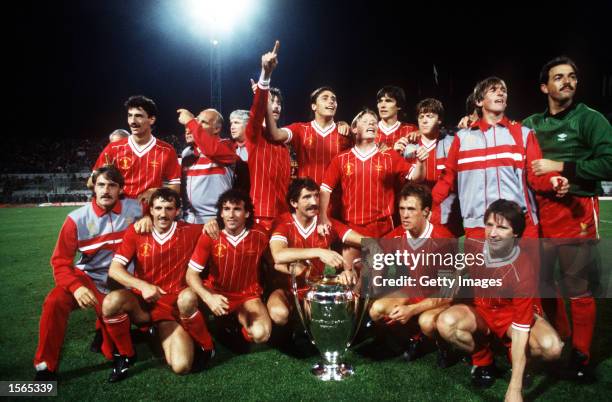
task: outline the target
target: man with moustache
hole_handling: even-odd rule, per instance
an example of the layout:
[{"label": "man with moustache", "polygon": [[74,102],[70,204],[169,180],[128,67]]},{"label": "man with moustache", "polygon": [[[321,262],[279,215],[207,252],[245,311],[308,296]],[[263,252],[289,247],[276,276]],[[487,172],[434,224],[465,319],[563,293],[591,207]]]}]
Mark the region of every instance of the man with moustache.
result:
[{"label": "man with moustache", "polygon": [[[532,167],[536,175],[543,175],[553,171],[559,171],[570,180],[569,194],[562,199],[540,194],[537,198],[541,223],[542,237],[555,240],[545,242],[543,246],[543,286],[551,286],[554,290],[553,269],[558,258],[561,274],[561,280],[568,294],[572,321],[572,352],[567,374],[571,379],[584,380],[591,376],[588,368],[590,349],[596,318],[596,305],[591,290],[589,276],[596,268],[594,243],[598,238],[599,203],[598,196],[602,194],[600,180],[612,180],[612,127],[603,115],[583,104],[574,101],[578,83],[578,70],[573,60],[565,56],[552,59],[543,66],[540,75],[540,89],[547,97],[548,107],[544,112],[530,116],[522,123],[534,130],[542,150],[543,158],[532,161]],[[545,300],[544,307],[555,323],[560,332],[566,333],[568,329],[567,318],[563,301],[559,298],[555,306],[551,299]]]},{"label": "man with moustache", "polygon": [[[40,322],[39,341],[34,361],[36,372],[35,381],[50,381],[55,380],[68,320],[70,313],[78,307],[84,309],[93,308],[100,319],[102,315],[102,301],[110,291],[107,281],[108,271],[114,251],[121,242],[125,231],[136,219],[142,216],[142,209],[139,203],[132,199],[120,199],[124,183],[123,175],[113,166],[106,166],[95,170],[92,176],[94,196],[90,203],[70,213],[63,224],[51,260],[56,286],[47,296],[43,305]],[[110,359],[112,351],[110,344],[105,342],[102,347],[103,353]],[[81,255],[75,264],[74,258],[78,250]]]}]

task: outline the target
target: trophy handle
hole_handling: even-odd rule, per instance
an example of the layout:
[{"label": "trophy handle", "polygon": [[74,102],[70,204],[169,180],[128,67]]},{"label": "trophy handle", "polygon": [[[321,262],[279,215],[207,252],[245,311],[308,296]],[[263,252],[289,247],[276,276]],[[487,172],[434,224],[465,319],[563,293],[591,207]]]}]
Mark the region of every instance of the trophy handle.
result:
[{"label": "trophy handle", "polygon": [[294,298],[296,309],[301,322],[305,330],[308,335],[310,341],[314,346],[315,343],[308,327],[305,322],[304,315],[300,301],[299,301],[297,280],[295,273],[295,266],[292,262],[289,266],[291,277],[292,291]]},{"label": "trophy handle", "polygon": [[[365,295],[362,294],[363,287],[362,285],[364,278],[368,278],[364,270],[363,263],[361,269],[356,270],[356,264],[361,262],[357,260],[353,262],[352,269],[359,273],[359,278],[356,284],[353,285],[352,290],[356,298],[355,303],[356,314],[357,316],[356,325],[351,340],[347,343],[347,348],[350,348],[353,344],[358,334],[361,327],[370,302],[370,289],[365,289]],[[358,293],[354,291],[358,289]]]}]

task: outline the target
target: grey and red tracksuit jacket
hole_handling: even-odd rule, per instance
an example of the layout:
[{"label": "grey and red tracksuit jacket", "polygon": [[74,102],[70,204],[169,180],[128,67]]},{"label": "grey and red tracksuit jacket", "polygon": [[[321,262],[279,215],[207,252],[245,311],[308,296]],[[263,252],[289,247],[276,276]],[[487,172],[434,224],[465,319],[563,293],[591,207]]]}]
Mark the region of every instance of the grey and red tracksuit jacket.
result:
[{"label": "grey and red tracksuit jacket", "polygon": [[553,190],[550,178],[558,173],[550,173],[536,177],[531,168],[531,162],[543,157],[534,133],[530,129],[505,117],[495,125],[490,125],[481,119],[468,128],[461,130],[455,135],[444,164],[445,168],[432,191],[434,203],[441,204],[455,188],[459,198],[464,228],[484,227],[484,214],[490,204],[500,198],[516,202],[525,211],[527,224],[538,225],[537,209],[533,192],[549,192]]},{"label": "grey and red tracksuit jacket", "polygon": [[[56,285],[72,292],[82,286],[81,275],[78,270],[90,277],[99,291],[105,294],[110,293],[107,284],[108,272],[115,250],[121,242],[125,231],[134,221],[142,216],[142,208],[140,203],[133,199],[124,199],[119,201],[111,211],[106,211],[98,206],[94,199],[84,206],[70,213],[67,217],[62,227],[51,259]],[[80,256],[77,262],[73,263],[76,251],[80,252]]]}]

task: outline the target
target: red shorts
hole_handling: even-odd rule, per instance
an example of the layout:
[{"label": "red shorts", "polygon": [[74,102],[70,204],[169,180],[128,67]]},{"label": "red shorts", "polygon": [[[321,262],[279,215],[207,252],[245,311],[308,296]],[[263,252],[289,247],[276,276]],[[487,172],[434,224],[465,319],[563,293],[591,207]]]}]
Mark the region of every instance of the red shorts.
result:
[{"label": "red shorts", "polygon": [[254,284],[252,285],[244,291],[240,292],[231,292],[225,291],[215,288],[213,284],[209,281],[206,278],[203,282],[203,286],[215,293],[219,294],[227,298],[229,307],[228,308],[228,313],[233,313],[241,306],[246,302],[253,299],[257,299],[261,297],[262,291],[260,284]]},{"label": "red shorts", "polygon": [[[163,321],[179,321],[179,313],[177,304],[178,294],[164,294],[155,302],[150,303],[146,302],[142,303],[144,308],[150,315],[150,319],[152,323]],[[132,292],[139,296],[140,299],[143,300],[140,292],[132,289]]]},{"label": "red shorts", "polygon": [[382,238],[386,234],[393,230],[393,221],[391,216],[386,216],[374,221],[362,225],[348,222],[348,225],[350,228],[367,237],[376,238]]},{"label": "red shorts", "polygon": [[[501,339],[508,339],[507,333],[513,322],[514,309],[510,308],[494,308],[486,307],[476,304],[475,306],[477,314],[481,317],[494,335]],[[538,301],[534,301],[533,309],[535,314],[542,311]]]},{"label": "red shorts", "polygon": [[546,197],[538,197],[540,221],[540,223],[543,238],[567,238],[594,239],[598,238],[599,197],[585,197],[573,195],[567,195],[559,199],[554,199]]}]

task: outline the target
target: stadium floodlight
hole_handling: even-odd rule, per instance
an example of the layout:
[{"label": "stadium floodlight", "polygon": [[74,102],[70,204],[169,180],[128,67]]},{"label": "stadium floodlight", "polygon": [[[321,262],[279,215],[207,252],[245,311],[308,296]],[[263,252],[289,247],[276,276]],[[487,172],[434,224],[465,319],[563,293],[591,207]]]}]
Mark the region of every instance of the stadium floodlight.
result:
[{"label": "stadium floodlight", "polygon": [[251,12],[251,8],[252,0],[187,0],[185,3],[185,14],[190,17],[192,21],[191,25],[197,34],[206,36],[210,43],[210,56],[209,60],[210,74],[210,86],[211,90],[210,101],[210,106],[221,112],[222,106],[222,93],[221,89],[222,79],[222,68],[220,42],[223,38],[228,37],[235,26],[247,15]]},{"label": "stadium floodlight", "polygon": [[252,0],[188,0],[184,3],[186,8],[185,14],[189,16],[193,21],[197,30],[207,36],[210,40],[214,40],[218,41],[225,36],[229,35],[232,31],[252,10]]}]

